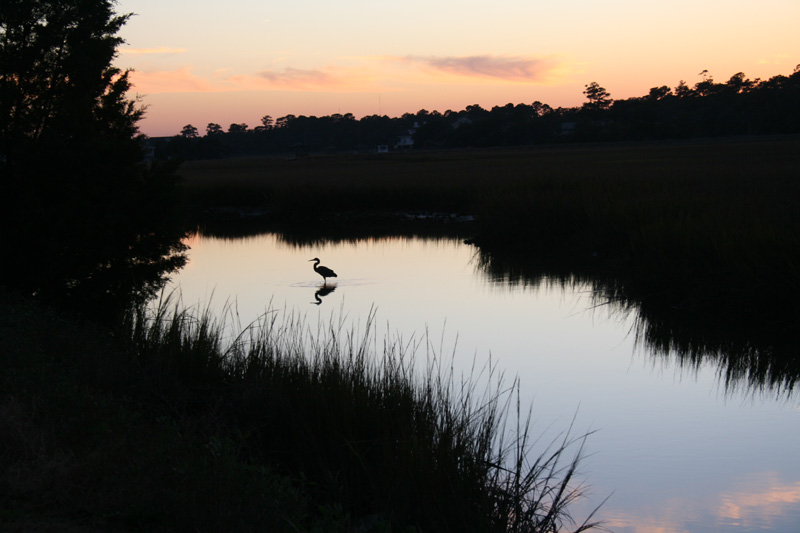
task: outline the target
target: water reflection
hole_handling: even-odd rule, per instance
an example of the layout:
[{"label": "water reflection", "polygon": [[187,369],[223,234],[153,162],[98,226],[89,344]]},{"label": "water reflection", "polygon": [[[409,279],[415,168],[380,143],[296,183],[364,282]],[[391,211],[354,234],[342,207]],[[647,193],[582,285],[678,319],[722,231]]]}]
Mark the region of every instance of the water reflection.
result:
[{"label": "water reflection", "polygon": [[543,283],[574,287],[583,284],[591,285],[594,305],[634,319],[633,333],[637,344],[654,356],[668,359],[687,369],[698,369],[710,363],[717,369],[718,378],[728,392],[745,388],[750,392],[767,392],[787,397],[793,394],[800,379],[800,350],[796,334],[798,322],[798,314],[770,308],[764,309],[763,304],[738,298],[724,299],[706,297],[695,289],[684,294],[677,293],[674,288],[666,289],[653,282],[644,283],[640,280],[620,279],[610,274],[593,271],[590,265],[559,265],[550,258],[537,258],[476,248],[476,265],[493,283],[526,286],[536,286]]},{"label": "water reflection", "polygon": [[683,367],[697,368],[710,362],[717,370],[718,378],[727,390],[747,389],[751,392],[770,392],[780,395],[790,396],[794,393],[800,376],[800,359],[795,334],[787,323],[760,324],[746,318],[742,320],[716,319],[711,309],[705,314],[669,309],[663,310],[660,306],[643,300],[638,306],[636,320],[636,339],[647,346],[651,353],[674,360]]},{"label": "water reflection", "polygon": [[[610,493],[614,494],[599,516],[615,531],[695,531],[703,528],[739,532],[749,529],[733,524],[739,515],[742,524],[760,521],[775,524],[772,531],[786,531],[782,524],[797,522],[798,502],[793,494],[800,477],[796,460],[797,415],[785,401],[763,396],[742,402],[743,394],[714,395],[718,380],[732,388],[788,394],[797,379],[797,361],[776,354],[792,354],[792,335],[758,333],[765,320],[733,320],[746,311],[734,304],[673,307],[670,296],[648,293],[631,280],[617,280],[581,264],[566,268],[544,258],[516,258],[463,244],[463,239],[448,235],[422,239],[397,236],[313,240],[270,234],[237,239],[196,238],[180,282],[186,302],[205,302],[213,292],[218,300],[233,299],[245,322],[264,313],[264,301],[290,313],[324,301],[325,305],[308,310],[309,325],[337,323],[343,315],[356,324],[373,305],[379,310],[379,322],[406,340],[423,330],[434,353],[452,353],[456,369],[467,373],[489,353],[508,376],[518,376],[524,385],[522,405],[532,402],[538,430],[560,429],[578,409],[580,429],[600,429],[591,439],[586,475],[596,499],[586,501],[586,513],[576,504],[574,515],[585,516]],[[337,287],[310,281],[309,257],[319,256],[344,276]],[[759,484],[757,475],[778,471],[781,478],[771,484]],[[785,497],[786,504],[771,505],[771,496]],[[695,374],[683,380],[684,368]],[[427,351],[418,354],[425,365]]]},{"label": "water reflection", "polygon": [[336,290],[336,284],[332,283],[331,285],[324,284],[317,289],[314,294],[315,301],[310,303],[317,305],[322,304],[322,298],[330,294]]},{"label": "water reflection", "polygon": [[332,220],[327,218],[316,220],[305,218],[287,223],[277,223],[268,218],[263,220],[239,217],[227,220],[217,217],[209,218],[198,227],[198,232],[209,237],[235,240],[263,235],[268,233],[276,235],[280,242],[297,247],[317,247],[332,243],[348,243],[352,244],[362,241],[396,237],[401,238],[422,238],[430,240],[457,240],[462,241],[472,236],[473,222],[448,222],[448,217],[433,223],[422,217],[415,219],[408,219],[408,213],[391,213],[387,214],[366,214],[336,217]]},{"label": "water reflection", "polygon": [[[795,332],[800,324],[800,317],[795,310],[775,309],[761,301],[749,301],[737,293],[730,298],[706,297],[698,287],[687,289],[682,294],[680,288],[659,286],[656,280],[616,278],[613,273],[597,271],[590,257],[566,263],[555,257],[535,256],[475,246],[473,266],[496,286],[528,287],[555,286],[572,289],[586,285],[591,287],[594,307],[632,319],[634,340],[647,354],[675,363],[684,369],[696,370],[708,364],[716,368],[719,382],[729,391],[745,389],[752,393],[763,392],[789,397],[796,391],[800,373],[800,350]],[[407,239],[422,238],[429,242],[469,242],[469,225],[452,224],[407,226],[394,223],[389,219],[379,219],[368,224],[346,225],[347,230],[331,226],[320,231],[304,226],[296,226],[292,230],[274,233],[278,242],[294,249],[306,249],[379,240],[396,237]],[[254,238],[259,228],[222,226],[206,229],[206,234],[226,239]],[[312,303],[319,305],[331,291],[318,290]]]},{"label": "water reflection", "polygon": [[709,494],[697,499],[691,500],[677,495],[654,506],[639,510],[631,514],[620,511],[608,514],[604,525],[610,530],[618,533],[659,531],[666,532],[698,531],[702,530],[751,532],[776,531],[795,531],[800,517],[797,506],[800,501],[800,483],[785,481],[777,472],[764,472],[740,477],[729,488],[718,494]]}]

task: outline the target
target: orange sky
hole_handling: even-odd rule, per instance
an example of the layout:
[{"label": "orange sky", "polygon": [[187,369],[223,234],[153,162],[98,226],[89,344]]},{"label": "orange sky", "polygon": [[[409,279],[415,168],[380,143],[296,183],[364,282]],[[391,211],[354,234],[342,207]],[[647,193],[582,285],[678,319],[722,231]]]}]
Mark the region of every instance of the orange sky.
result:
[{"label": "orange sky", "polygon": [[135,14],[121,32],[126,41],[115,64],[134,69],[135,90],[149,109],[140,129],[150,136],[174,135],[190,122],[203,131],[208,123],[258,125],[262,116],[352,114],[358,117],[373,114],[398,116],[406,112],[460,110],[474,103],[487,108],[508,103],[531,103],[537,99],[554,107],[578,105],[584,101],[582,90],[590,81],[597,81],[616,98],[639,97],[655,86],[697,82],[705,69],[719,82],[740,71],[753,79],[791,73],[800,60],[800,43],[795,26],[800,17],[800,4],[797,0],[723,1],[676,0],[670,3],[636,0],[536,2],[529,0],[499,0],[491,4],[469,0],[435,2],[364,0],[285,2],[280,5],[251,0],[212,2],[205,0],[120,0],[117,12]]}]

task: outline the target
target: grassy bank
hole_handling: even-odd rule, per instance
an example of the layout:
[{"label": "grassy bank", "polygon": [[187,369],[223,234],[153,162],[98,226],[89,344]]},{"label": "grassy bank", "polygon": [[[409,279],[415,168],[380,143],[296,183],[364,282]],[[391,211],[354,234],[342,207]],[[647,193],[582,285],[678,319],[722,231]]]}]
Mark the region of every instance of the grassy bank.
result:
[{"label": "grassy bank", "polygon": [[127,326],[113,336],[86,324],[72,322],[17,298],[2,294],[0,408],[3,472],[0,482],[0,521],[5,529],[81,530],[406,531],[549,531],[553,528],[580,529],[569,519],[568,504],[581,493],[574,479],[583,439],[564,438],[535,461],[524,453],[530,444],[524,418],[509,408],[514,391],[494,379],[492,388],[481,390],[439,371],[437,359],[430,359],[420,368],[414,364],[415,350],[393,341],[375,355],[371,326],[358,334],[332,325],[330,330],[310,333],[299,319],[279,322],[269,313],[261,324],[232,340],[230,324],[215,323],[207,314],[187,312],[166,304],[150,314],[141,308],[130,316]]},{"label": "grassy bank", "polygon": [[180,169],[184,202],[192,209],[224,205],[269,207],[285,215],[295,210],[304,215],[317,208],[327,211],[406,209],[441,209],[475,213],[485,207],[486,193],[492,191],[515,191],[522,185],[538,186],[540,195],[553,194],[551,179],[585,179],[589,185],[596,178],[678,179],[676,186],[683,187],[685,178],[722,177],[727,173],[741,174],[755,171],[750,176],[760,179],[783,175],[797,163],[800,137],[744,138],[649,144],[617,144],[563,145],[514,149],[463,150],[382,154],[312,156],[304,159],[290,160],[280,157],[255,157],[184,162]]}]

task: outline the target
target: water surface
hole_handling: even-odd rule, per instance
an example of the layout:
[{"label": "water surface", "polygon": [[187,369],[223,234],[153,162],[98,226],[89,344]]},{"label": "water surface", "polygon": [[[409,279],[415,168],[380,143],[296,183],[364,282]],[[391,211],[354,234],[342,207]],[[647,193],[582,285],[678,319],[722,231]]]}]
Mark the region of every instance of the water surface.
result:
[{"label": "water surface", "polygon": [[[337,320],[360,328],[373,312],[378,336],[399,337],[451,358],[458,373],[467,374],[491,361],[508,381],[519,376],[523,405],[533,405],[534,433],[543,434],[542,447],[574,421],[574,434],[597,430],[589,438],[581,471],[590,489],[587,499],[571,508],[578,519],[610,495],[598,515],[611,530],[624,532],[745,531],[793,532],[800,530],[800,398],[795,394],[744,385],[732,388],[719,378],[720,368],[709,359],[687,366],[677,357],[666,357],[636,340],[637,313],[598,300],[591,283],[543,277],[534,283],[512,283],[483,269],[475,248],[455,239],[388,238],[300,245],[288,243],[275,233],[238,239],[221,239],[197,235],[190,239],[189,264],[174,280],[186,305],[233,306],[243,326],[269,311],[304,316],[310,328]],[[315,256],[339,274],[325,285],[308,260]]]}]

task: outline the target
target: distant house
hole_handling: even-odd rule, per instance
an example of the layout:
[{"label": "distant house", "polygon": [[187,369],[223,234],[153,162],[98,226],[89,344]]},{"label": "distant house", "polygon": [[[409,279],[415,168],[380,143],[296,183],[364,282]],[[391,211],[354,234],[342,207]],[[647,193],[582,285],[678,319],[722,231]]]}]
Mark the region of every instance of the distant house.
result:
[{"label": "distant house", "polygon": [[413,128],[407,130],[407,133],[399,136],[395,148],[402,150],[408,150],[414,147],[414,134],[419,127],[418,122],[414,122]]},{"label": "distant house", "polygon": [[398,149],[409,149],[413,147],[414,143],[413,134],[409,134],[405,135],[398,136],[398,143],[394,146]]},{"label": "distant house", "polygon": [[562,122],[561,125],[560,134],[563,136],[571,135],[575,133],[576,129],[576,122]]},{"label": "distant house", "polygon": [[376,152],[379,153],[388,153],[389,151],[389,146],[385,144],[381,144],[383,145],[378,145],[376,148]]}]

